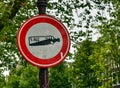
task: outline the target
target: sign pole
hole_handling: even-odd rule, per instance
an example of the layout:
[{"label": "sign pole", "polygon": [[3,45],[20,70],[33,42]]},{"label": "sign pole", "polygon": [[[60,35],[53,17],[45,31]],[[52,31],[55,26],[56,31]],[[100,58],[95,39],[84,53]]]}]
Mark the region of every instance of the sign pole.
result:
[{"label": "sign pole", "polygon": [[39,72],[39,76],[40,88],[49,88],[49,84],[48,75],[48,68],[40,68]]},{"label": "sign pole", "polygon": [[[48,68],[40,68],[39,71],[39,78],[40,88],[49,88],[49,84],[48,73]],[[46,14],[46,10],[47,0],[39,0],[37,1],[37,5],[39,12],[39,14]]]},{"label": "sign pole", "polygon": [[36,2],[39,11],[39,15],[35,16],[32,17],[26,20],[21,26],[19,30],[16,38],[17,46],[23,58],[31,64],[40,68],[39,71],[39,80],[40,88],[49,88],[49,77],[48,68],[55,66],[61,63],[65,58],[68,54],[70,47],[70,38],[69,33],[67,30],[67,29],[62,22],[52,16],[48,15],[46,15],[46,12],[47,0],[38,0],[37,3]]}]

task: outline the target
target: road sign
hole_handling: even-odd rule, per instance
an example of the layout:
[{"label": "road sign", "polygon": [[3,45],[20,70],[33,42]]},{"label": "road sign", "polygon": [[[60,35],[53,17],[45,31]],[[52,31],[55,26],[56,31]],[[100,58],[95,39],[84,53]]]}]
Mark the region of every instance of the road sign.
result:
[{"label": "road sign", "polygon": [[18,32],[17,39],[17,45],[21,54],[23,57],[25,59],[32,64],[36,66],[44,68],[48,68],[56,65],[60,63],[64,60],[68,53],[70,48],[70,39],[69,34],[66,28],[60,21],[55,18],[51,16],[45,15],[38,15],[29,19],[23,23]]}]

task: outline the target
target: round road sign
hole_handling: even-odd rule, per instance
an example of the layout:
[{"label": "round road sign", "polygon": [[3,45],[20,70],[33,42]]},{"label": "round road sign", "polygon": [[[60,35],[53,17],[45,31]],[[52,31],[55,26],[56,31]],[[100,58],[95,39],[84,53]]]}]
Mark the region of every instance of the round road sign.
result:
[{"label": "round road sign", "polygon": [[21,54],[23,57],[25,59],[32,64],[39,67],[46,68],[54,66],[60,63],[64,60],[68,53],[70,48],[70,39],[69,34],[65,26],[58,20],[51,16],[45,15],[39,15],[31,18],[24,22],[18,32],[17,39],[17,45]]}]

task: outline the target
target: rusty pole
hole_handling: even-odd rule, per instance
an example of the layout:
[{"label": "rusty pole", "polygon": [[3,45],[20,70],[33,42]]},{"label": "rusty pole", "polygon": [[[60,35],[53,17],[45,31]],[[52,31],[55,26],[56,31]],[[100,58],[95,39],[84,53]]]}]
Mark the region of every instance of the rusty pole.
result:
[{"label": "rusty pole", "polygon": [[[49,82],[48,75],[49,77],[48,72],[48,68],[40,68],[39,73],[39,80],[40,88],[49,88]],[[46,12],[47,0],[39,0],[37,1],[37,5],[39,12],[39,14],[46,14]]]}]

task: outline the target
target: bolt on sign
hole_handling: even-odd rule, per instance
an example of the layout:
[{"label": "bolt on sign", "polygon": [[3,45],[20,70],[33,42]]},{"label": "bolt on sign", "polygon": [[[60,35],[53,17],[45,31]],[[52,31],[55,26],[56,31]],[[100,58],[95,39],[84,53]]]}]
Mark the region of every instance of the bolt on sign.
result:
[{"label": "bolt on sign", "polygon": [[30,63],[38,67],[47,68],[54,66],[59,64],[64,60],[68,53],[70,48],[70,39],[69,34],[66,28],[60,21],[53,17],[48,15],[38,15],[31,18],[30,18],[23,23],[20,28],[17,35],[17,45],[20,52],[23,58],[27,60]]}]

